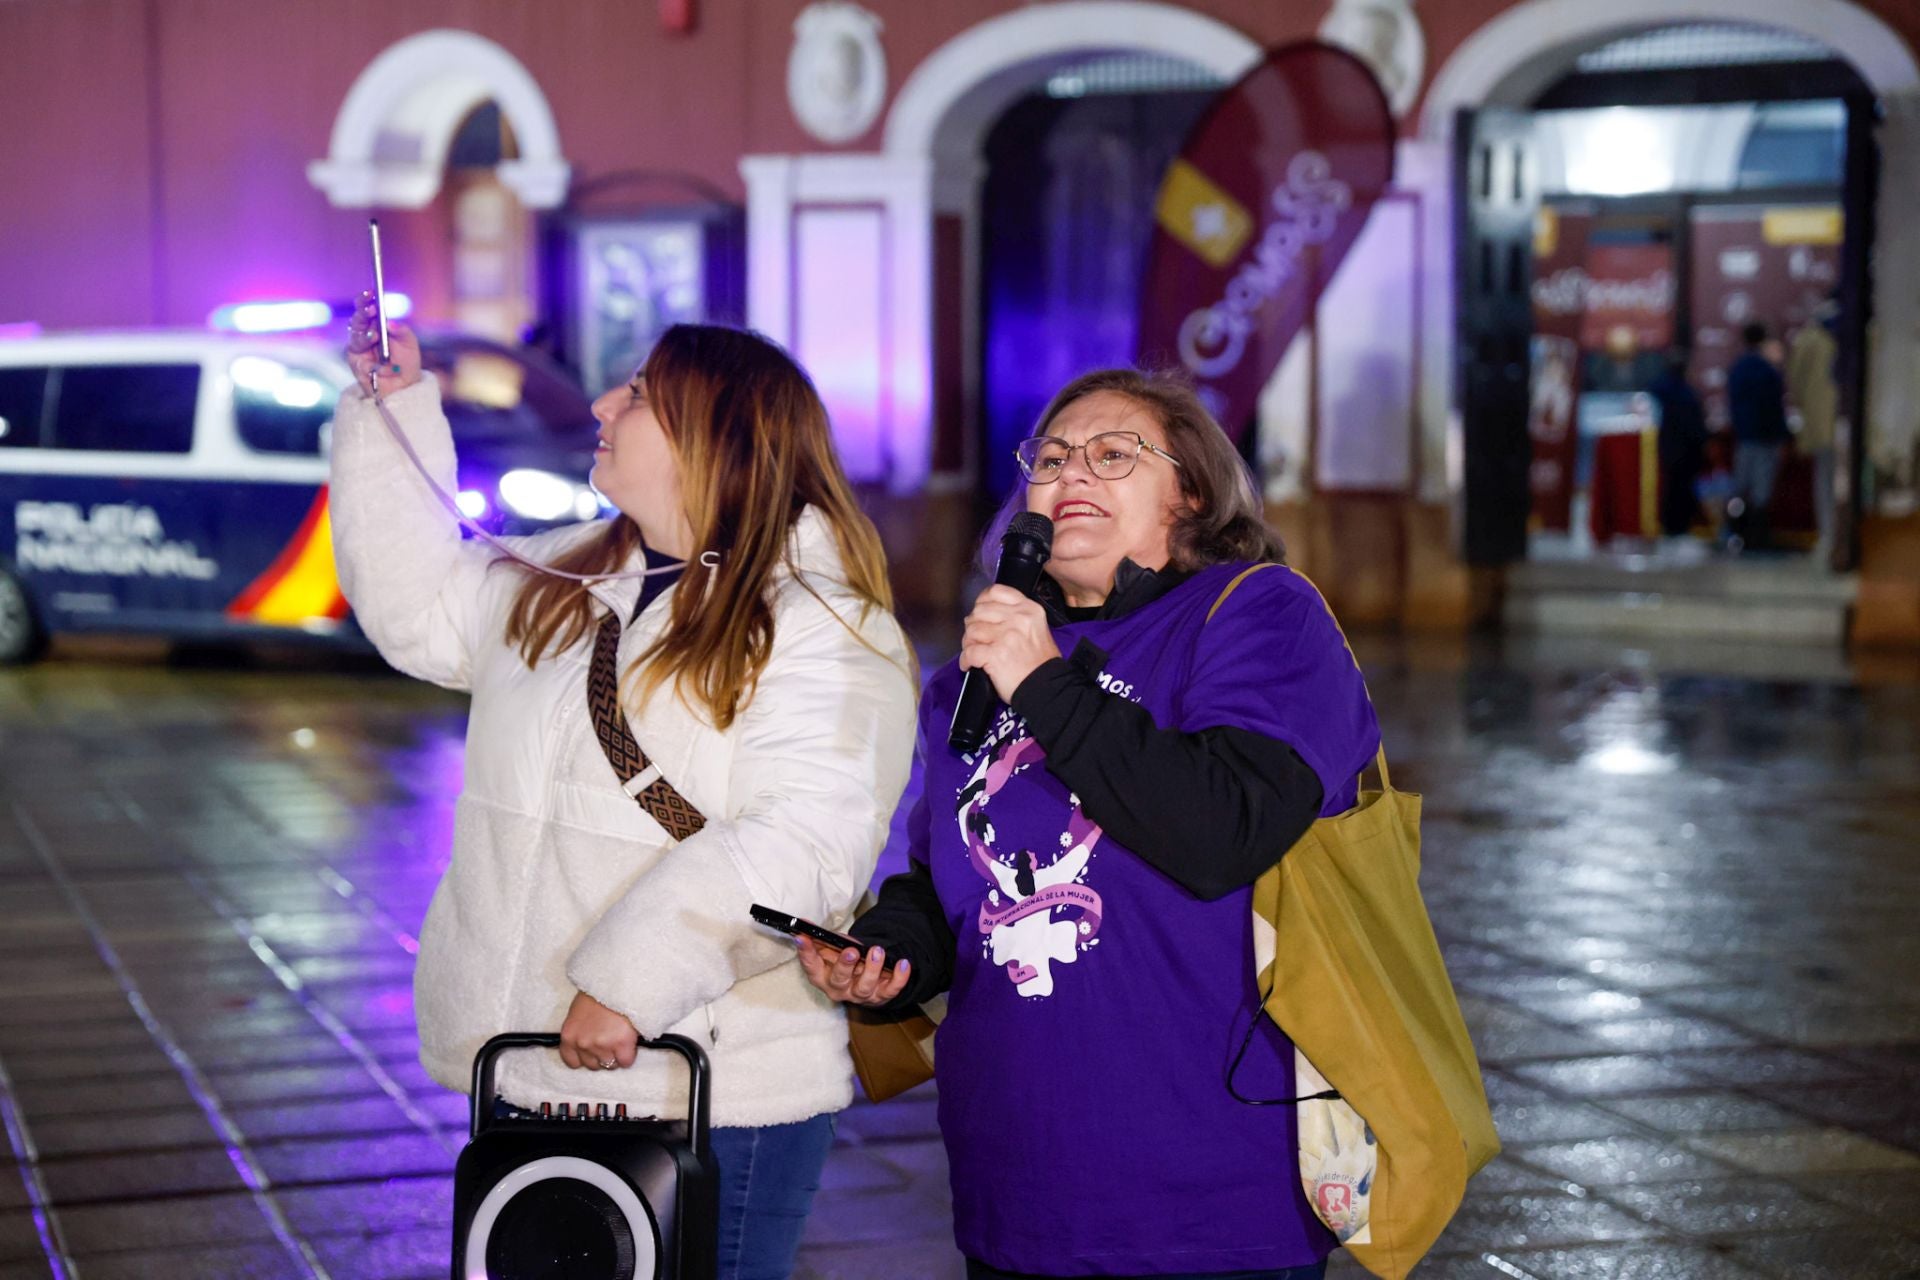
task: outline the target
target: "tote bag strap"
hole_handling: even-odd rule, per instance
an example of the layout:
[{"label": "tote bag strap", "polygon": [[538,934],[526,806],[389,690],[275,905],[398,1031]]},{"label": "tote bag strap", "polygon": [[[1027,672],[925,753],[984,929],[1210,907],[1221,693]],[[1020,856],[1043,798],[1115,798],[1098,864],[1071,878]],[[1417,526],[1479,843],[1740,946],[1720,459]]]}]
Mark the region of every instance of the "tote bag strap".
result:
[{"label": "tote bag strap", "polygon": [[[1339,1093],[1335,1090],[1289,1098],[1256,1099],[1242,1095],[1235,1084],[1237,1071],[1247,1052],[1261,1020],[1271,990],[1271,985],[1262,993],[1244,1037],[1227,1070],[1225,1084],[1231,1096],[1243,1103],[1257,1106],[1296,1105],[1302,1102],[1339,1099]],[[1243,581],[1263,569],[1285,567],[1268,562],[1254,565],[1242,571],[1225,586],[1209,611],[1205,621],[1209,622]],[[1380,760],[1384,768],[1384,755]]]},{"label": "tote bag strap", "polygon": [[[1351,646],[1337,617],[1326,603],[1324,596],[1310,579],[1287,566],[1273,562],[1263,562],[1251,566],[1237,574],[1222,590],[1209,610],[1203,625],[1209,623],[1239,586],[1253,575],[1263,570],[1277,568],[1292,573],[1312,589],[1340,635],[1350,657],[1353,657]],[[1376,754],[1374,764],[1380,774],[1383,792],[1393,790],[1383,741]]]}]

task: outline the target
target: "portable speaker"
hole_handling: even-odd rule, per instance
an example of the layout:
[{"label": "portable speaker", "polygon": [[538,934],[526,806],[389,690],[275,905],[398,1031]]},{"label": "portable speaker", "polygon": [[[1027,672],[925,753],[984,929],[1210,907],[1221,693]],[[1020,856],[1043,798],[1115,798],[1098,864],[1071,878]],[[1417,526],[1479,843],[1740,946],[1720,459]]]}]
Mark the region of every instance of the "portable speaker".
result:
[{"label": "portable speaker", "polygon": [[709,1139],[709,1076],[707,1059],[695,1041],[674,1034],[640,1042],[640,1048],[678,1052],[690,1066],[689,1101],[686,1121],[632,1120],[600,1103],[596,1115],[569,1114],[568,1104],[541,1103],[537,1117],[494,1116],[494,1065],[499,1054],[512,1048],[559,1046],[558,1034],[508,1033],[490,1039],[475,1056],[469,1142],[458,1157],[454,1183],[453,1280],[711,1280],[716,1268],[718,1177]]}]

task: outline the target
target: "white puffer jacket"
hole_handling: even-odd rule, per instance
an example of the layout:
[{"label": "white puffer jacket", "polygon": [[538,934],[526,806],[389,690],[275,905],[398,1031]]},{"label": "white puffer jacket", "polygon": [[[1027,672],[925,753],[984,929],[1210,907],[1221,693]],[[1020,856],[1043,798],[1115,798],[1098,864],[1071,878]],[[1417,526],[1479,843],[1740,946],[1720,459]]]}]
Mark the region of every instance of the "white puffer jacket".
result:
[{"label": "white puffer jacket", "polygon": [[[788,574],[777,581],[773,652],[752,701],[727,732],[718,732],[667,689],[627,711],[636,737],[667,779],[709,819],[703,831],[676,845],[621,787],[596,738],[586,703],[592,636],[531,669],[504,641],[505,618],[524,577],[480,544],[462,540],[364,394],[353,388],[341,398],[333,439],[331,508],[340,579],[360,624],[397,669],[471,695],[464,789],[457,802],[452,859],[428,910],[414,986],[423,1065],[442,1085],[467,1090],[474,1053],[488,1036],[507,1030],[557,1030],[577,989],[627,1016],[645,1037],[671,1031],[695,1037],[712,1059],[714,1124],[737,1127],[792,1122],[848,1105],[853,1084],[842,1012],[807,985],[789,941],[750,921],[753,901],[839,927],[870,880],[908,774],[916,724],[908,644],[892,617],[874,611],[863,623],[825,519],[810,509],[795,528],[795,561],[818,598]],[[633,1115],[684,1115],[685,1071],[671,1054],[644,1052],[628,1071],[567,1070],[554,1052],[518,1050],[500,1060],[499,1092],[519,1106],[546,1100],[626,1103]],[[438,483],[453,491],[456,455],[432,377],[388,397],[387,405]],[[619,650],[622,672],[666,626],[671,588],[625,629]],[[580,525],[519,541],[516,551],[549,560],[596,528]],[[628,618],[639,596],[637,578],[592,586],[597,601]]]}]

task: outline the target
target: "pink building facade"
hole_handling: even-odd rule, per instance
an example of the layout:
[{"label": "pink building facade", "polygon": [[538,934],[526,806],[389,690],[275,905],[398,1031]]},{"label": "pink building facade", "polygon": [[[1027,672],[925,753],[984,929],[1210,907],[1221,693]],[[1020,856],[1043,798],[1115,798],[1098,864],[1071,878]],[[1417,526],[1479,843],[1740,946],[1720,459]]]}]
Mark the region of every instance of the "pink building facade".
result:
[{"label": "pink building facade", "polygon": [[[1678,23],[1755,23],[1820,42],[1852,68],[1878,105],[1879,209],[1871,267],[1876,331],[1865,379],[1863,447],[1880,483],[1862,519],[1860,638],[1920,641],[1920,549],[1914,468],[1920,413],[1920,238],[1906,213],[1920,189],[1920,10],[1902,0],[1365,0],[1151,2],[1104,0],[800,3],[460,0],[256,4],[235,0],[18,0],[0,8],[0,106],[14,126],[0,135],[0,321],[52,329],[201,324],[218,305],[251,297],[346,297],[365,284],[363,219],[377,212],[388,235],[390,277],[407,284],[429,320],[473,314],[463,279],[487,253],[446,161],[457,132],[479,104],[494,104],[512,141],[494,173],[496,234],[526,246],[542,217],[615,205],[659,176],[744,210],[744,319],[795,349],[830,398],[852,472],[871,496],[912,603],[938,609],[955,598],[979,499],[983,144],[1008,107],[1064,71],[1106,54],[1166,56],[1230,82],[1274,45],[1321,36],[1349,44],[1376,66],[1400,114],[1394,195],[1379,207],[1352,281],[1337,280],[1311,333],[1281,367],[1262,409],[1270,498],[1301,562],[1352,619],[1459,627],[1486,606],[1489,580],[1460,550],[1465,466],[1460,376],[1461,113],[1525,107],[1585,52],[1639,30]],[[1397,369],[1381,401],[1341,382],[1364,366]],[[530,247],[504,269],[528,321]]]}]

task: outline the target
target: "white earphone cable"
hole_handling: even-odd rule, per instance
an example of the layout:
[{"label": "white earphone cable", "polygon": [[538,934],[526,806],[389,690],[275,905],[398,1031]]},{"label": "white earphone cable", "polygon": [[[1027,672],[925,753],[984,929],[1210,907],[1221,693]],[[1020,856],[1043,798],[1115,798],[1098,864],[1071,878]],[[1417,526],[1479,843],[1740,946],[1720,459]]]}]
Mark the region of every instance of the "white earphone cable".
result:
[{"label": "white earphone cable", "polygon": [[[391,435],[419,473],[433,495],[462,528],[503,556],[531,570],[552,576],[583,582],[597,582],[643,578],[655,575],[680,572],[684,566],[676,564],[646,570],[591,574],[583,574],[560,570],[524,556],[466,516],[459,508],[456,500],[437,483],[386,405],[380,392],[377,371],[372,374],[372,401]],[[706,551],[699,556],[700,563],[709,568],[718,568],[718,552]]]}]

